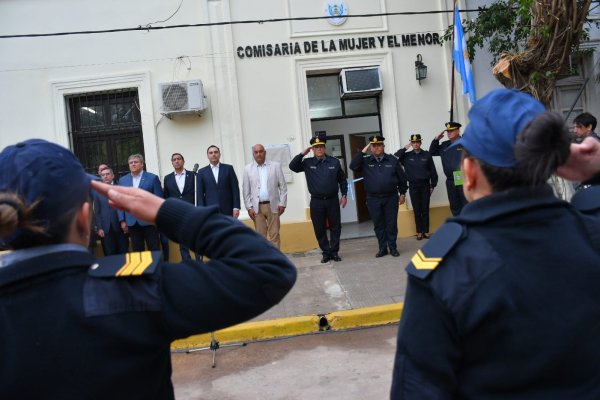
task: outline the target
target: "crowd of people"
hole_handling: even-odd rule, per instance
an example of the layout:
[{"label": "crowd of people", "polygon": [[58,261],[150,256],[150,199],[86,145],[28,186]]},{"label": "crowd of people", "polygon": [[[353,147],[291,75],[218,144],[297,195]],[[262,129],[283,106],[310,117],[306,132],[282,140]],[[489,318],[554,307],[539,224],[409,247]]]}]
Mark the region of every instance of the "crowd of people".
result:
[{"label": "crowd of people", "polygon": [[[172,154],[173,173],[166,175],[162,186],[157,176],[144,170],[143,156],[134,153],[128,160],[130,172],[115,183],[114,171],[107,165],[98,169],[102,183],[87,174],[75,156],[64,147],[34,138],[0,151],[0,237],[3,251],[0,255],[0,354],[0,390],[5,398],[172,398],[170,343],[176,339],[222,328],[253,318],[281,300],[293,286],[298,272],[279,250],[279,217],[286,209],[287,191],[279,163],[266,161],[266,149],[260,144],[253,146],[254,161],[244,169],[243,200],[258,234],[236,220],[241,206],[237,178],[231,165],[220,163],[220,149],[212,145],[207,150],[209,165],[198,171],[186,171],[181,153]],[[374,226],[380,248],[375,257],[397,256],[395,219],[408,190],[414,204],[418,238],[428,239],[427,198],[438,184],[432,157],[441,156],[449,198],[453,196],[456,215],[445,222],[407,265],[408,283],[398,336],[391,392],[392,399],[560,398],[600,399],[599,292],[596,288],[600,273],[600,140],[593,133],[596,121],[586,116],[575,120],[577,140],[570,137],[561,115],[547,110],[528,94],[502,88],[483,97],[471,108],[466,133],[460,137],[460,124],[449,122],[427,151],[421,149],[421,136],[416,134],[395,156],[385,153],[384,136],[376,135],[352,158],[351,169],[364,172],[369,212],[381,218]],[[325,261],[339,261],[340,206],[345,207],[348,184],[338,159],[325,154],[326,137],[316,135],[305,150],[291,159],[290,170],[306,174],[314,230]],[[569,203],[556,198],[546,182],[553,173],[585,184]],[[160,257],[161,235],[180,244],[183,262],[172,265]],[[93,227],[107,250],[116,254],[97,259],[87,250]],[[129,246],[124,235],[128,233],[133,253],[120,253]],[[450,140],[439,143],[446,132]],[[201,265],[203,254],[210,260]]]},{"label": "crowd of people", "polygon": [[[390,254],[394,257],[400,256],[397,246],[398,227],[397,220],[399,205],[406,203],[408,191],[413,212],[417,240],[430,239],[430,198],[439,180],[433,158],[440,156],[451,216],[458,216],[467,202],[463,189],[461,158],[464,151],[461,142],[461,123],[450,121],[432,140],[428,150],[422,149],[422,134],[412,134],[408,143],[393,154],[385,153],[385,137],[379,134],[371,136],[367,145],[353,156],[348,168],[362,173],[368,211],[373,223],[378,245],[377,258]],[[174,197],[195,205],[205,206],[216,205],[222,214],[238,218],[242,203],[240,197],[239,182],[233,166],[220,162],[221,154],[218,146],[210,145],[207,150],[208,166],[192,171],[185,169],[185,158],[180,152],[171,156],[173,171],[165,176],[162,186],[157,175],[144,171],[144,160],[142,154],[132,154],[128,160],[130,173],[118,179],[117,185],[138,187],[164,198]],[[341,207],[346,207],[348,188],[347,177],[338,159],[327,154],[327,135],[320,134],[310,139],[310,146],[291,160],[289,167],[293,172],[305,174],[310,196],[310,214],[315,236],[322,254],[322,263],[342,260],[339,251],[341,231]],[[257,231],[280,249],[280,217],[287,207],[287,187],[280,163],[267,160],[265,146],[257,143],[252,149],[254,161],[244,168],[242,186],[243,203]],[[128,213],[112,210],[103,197],[99,196],[94,200],[95,227],[105,255],[125,253],[128,247],[127,234],[131,242],[131,250],[136,251],[162,249],[165,260],[169,259],[169,241],[152,225],[136,219]],[[595,132],[597,119],[589,113],[581,113],[573,121],[571,142],[580,143],[587,137],[600,138]],[[98,174],[105,183],[114,183],[114,172],[107,164],[100,164]],[[179,247],[182,260],[191,260],[190,249],[181,243]],[[574,191],[589,187],[589,182],[574,181]],[[195,259],[202,262],[202,255],[195,252]]]},{"label": "crowd of people", "polygon": [[[134,154],[128,157],[129,173],[115,181],[114,171],[106,164],[99,164],[98,175],[105,184],[139,188],[163,198],[176,198],[196,206],[216,206],[220,213],[238,219],[240,211],[240,196],[238,179],[233,166],[220,162],[221,153],[217,146],[212,145],[207,148],[208,165],[198,171],[185,169],[185,157],[180,153],[174,153],[171,157],[173,172],[165,175],[162,186],[157,175],[144,170],[144,157],[140,154]],[[243,181],[243,198],[250,217],[254,222],[256,230],[277,248],[280,248],[280,226],[279,217],[285,210],[287,202],[287,187],[280,164],[276,162],[266,160],[266,151],[263,145],[257,143],[253,148],[254,162],[245,167]],[[110,207],[106,197],[93,193],[94,229],[101,242],[104,255],[109,255],[126,253],[129,246],[127,236],[131,242],[131,250],[137,252],[146,250],[155,251],[162,249],[165,261],[169,260],[169,245],[165,235],[156,229],[155,225],[144,221],[125,211],[117,210]],[[181,242],[179,248],[182,261],[191,260],[190,248]],[[194,251],[195,261],[203,262],[202,254]]]}]

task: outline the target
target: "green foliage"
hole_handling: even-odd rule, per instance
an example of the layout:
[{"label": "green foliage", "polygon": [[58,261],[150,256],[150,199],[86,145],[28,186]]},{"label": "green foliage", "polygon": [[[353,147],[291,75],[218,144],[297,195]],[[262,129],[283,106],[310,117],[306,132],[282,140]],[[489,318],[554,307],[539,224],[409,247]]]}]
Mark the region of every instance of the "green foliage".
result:
[{"label": "green foliage", "polygon": [[[492,65],[496,63],[503,52],[510,52],[514,53],[522,51],[526,47],[526,42],[531,30],[531,15],[530,6],[534,0],[497,0],[490,5],[478,8],[478,17],[474,20],[463,20],[463,27],[467,41],[467,48],[472,61],[478,48],[487,48],[493,57]],[[443,36],[442,41],[452,41],[452,24]]]},{"label": "green foliage", "polygon": [[[535,33],[541,37],[550,37],[552,33],[547,26],[532,26],[531,17],[531,8],[535,0],[496,0],[490,5],[478,8],[478,15],[476,19],[472,20],[461,19],[465,33],[469,55],[472,61],[478,48],[487,48],[493,58],[491,65],[496,64],[503,52],[516,53],[522,52],[526,48],[527,40],[533,29],[536,29]],[[588,21],[580,36],[581,41],[586,41],[589,37],[589,27],[592,23],[599,27],[599,21]],[[450,25],[442,38],[442,42],[451,41],[454,26]]]}]

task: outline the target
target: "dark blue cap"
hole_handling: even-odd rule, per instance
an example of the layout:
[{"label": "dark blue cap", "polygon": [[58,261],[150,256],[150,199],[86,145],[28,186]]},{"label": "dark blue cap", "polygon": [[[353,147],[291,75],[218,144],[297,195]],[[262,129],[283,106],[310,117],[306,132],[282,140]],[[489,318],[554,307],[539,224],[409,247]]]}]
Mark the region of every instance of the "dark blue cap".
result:
[{"label": "dark blue cap", "polygon": [[369,141],[371,144],[382,143],[386,140],[385,139],[382,135],[373,135],[369,137]]},{"label": "dark blue cap", "polygon": [[86,173],[79,161],[71,151],[54,143],[39,139],[31,139],[5,148],[0,154],[0,191],[7,191],[16,193],[24,198],[28,206],[39,200],[33,212],[34,219],[46,224],[55,220],[70,210],[82,204],[88,197],[90,193],[90,181],[96,177]]},{"label": "dark blue cap", "polygon": [[544,106],[530,95],[516,90],[500,89],[491,92],[476,102],[469,112],[469,123],[462,137],[451,146],[462,145],[468,153],[487,164],[502,168],[513,168],[516,164],[514,149],[517,135],[523,130],[525,126],[545,110]]}]

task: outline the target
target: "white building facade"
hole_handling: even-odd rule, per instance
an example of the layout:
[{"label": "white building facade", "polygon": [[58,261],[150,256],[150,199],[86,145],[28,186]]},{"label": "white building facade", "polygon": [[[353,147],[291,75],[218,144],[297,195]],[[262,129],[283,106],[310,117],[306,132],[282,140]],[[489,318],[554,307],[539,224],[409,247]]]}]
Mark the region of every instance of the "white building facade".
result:
[{"label": "white building facade", "polygon": [[[452,21],[453,1],[427,0],[416,2],[389,0],[263,0],[251,2],[242,0],[94,1],[70,1],[8,0],[0,3],[0,87],[4,88],[0,103],[0,148],[36,136],[70,147],[91,172],[104,161],[121,173],[125,173],[127,156],[139,152],[145,155],[147,170],[163,177],[171,171],[171,153],[183,153],[188,168],[207,165],[206,150],[212,144],[220,146],[223,162],[233,165],[241,181],[244,164],[252,162],[251,147],[258,142],[266,145],[268,157],[286,162],[307,147],[314,133],[324,131],[329,135],[328,152],[340,159],[353,186],[348,206],[342,211],[342,222],[365,221],[360,185],[347,165],[366,137],[381,132],[386,138],[386,152],[393,153],[408,142],[410,134],[422,134],[425,149],[448,120],[452,103],[454,120],[466,124],[469,102],[458,90],[451,102],[451,44],[438,41]],[[308,216],[309,197],[304,176],[285,171],[288,184],[288,207],[282,218],[282,249],[290,251],[317,247]],[[353,68],[376,68],[377,78],[365,72],[366,85],[344,99],[340,99],[340,73]],[[431,200],[433,229],[449,215],[440,160],[435,161],[441,181]],[[489,68],[475,63],[478,97],[494,87]],[[410,204],[399,212],[400,237],[415,234]],[[414,74],[417,57],[428,67],[427,78],[419,81]],[[165,107],[192,111],[164,115]],[[596,91],[585,92],[595,108]],[[355,17],[345,19],[334,13],[344,11]],[[181,91],[187,103],[171,96]],[[461,8],[475,5],[460,1]],[[460,75],[455,86],[460,89]]]}]

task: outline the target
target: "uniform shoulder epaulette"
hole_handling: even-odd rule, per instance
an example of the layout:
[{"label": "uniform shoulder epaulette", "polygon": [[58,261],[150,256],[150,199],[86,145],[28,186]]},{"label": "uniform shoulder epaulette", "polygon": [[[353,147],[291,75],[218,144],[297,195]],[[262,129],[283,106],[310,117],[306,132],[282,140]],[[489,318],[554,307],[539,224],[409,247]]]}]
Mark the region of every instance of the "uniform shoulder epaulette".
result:
[{"label": "uniform shoulder epaulette", "polygon": [[444,258],[460,239],[463,233],[463,225],[453,222],[443,224],[421,249],[412,257],[411,261],[406,268],[407,273],[416,277],[423,279],[427,277],[431,272],[437,268]]},{"label": "uniform shoulder epaulette", "polygon": [[586,189],[579,191],[575,194],[571,200],[571,205],[583,212],[592,211],[600,208],[600,186],[593,186]]},{"label": "uniform shoulder epaulette", "polygon": [[109,256],[98,259],[96,263],[89,268],[88,275],[95,277],[127,277],[153,274],[161,260],[162,255],[160,251],[145,251],[141,252],[134,252],[123,254]]}]

